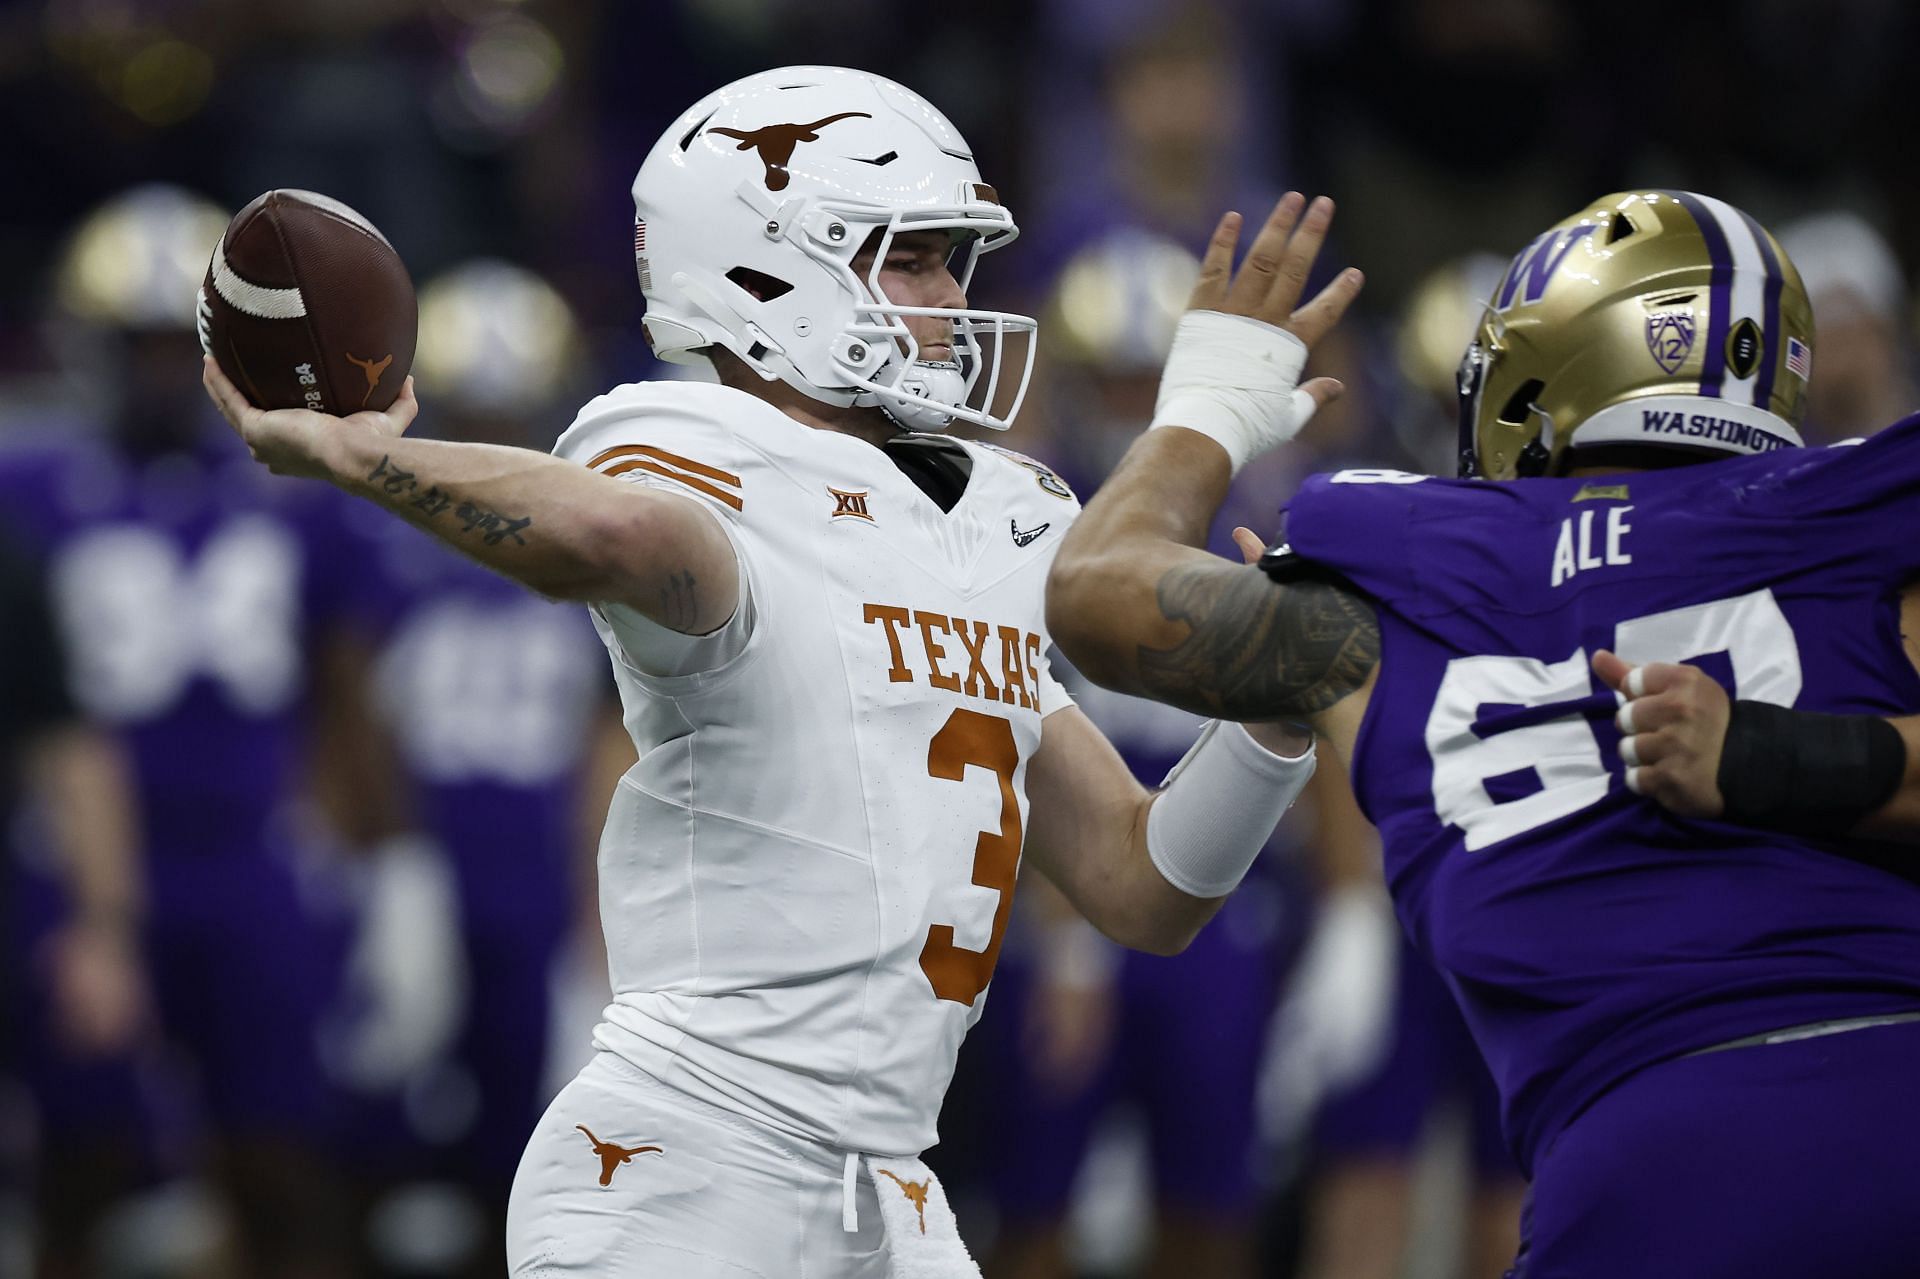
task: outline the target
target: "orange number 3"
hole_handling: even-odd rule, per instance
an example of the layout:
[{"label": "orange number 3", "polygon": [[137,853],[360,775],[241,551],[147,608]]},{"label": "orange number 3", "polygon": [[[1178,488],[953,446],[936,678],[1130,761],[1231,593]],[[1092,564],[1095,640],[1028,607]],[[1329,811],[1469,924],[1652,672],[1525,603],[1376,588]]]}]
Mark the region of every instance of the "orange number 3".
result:
[{"label": "orange number 3", "polygon": [[1002,799],[1000,831],[980,831],[976,846],[971,883],[995,890],[999,895],[988,943],[982,952],[955,946],[952,924],[931,925],[918,960],[937,997],[970,1006],[990,982],[1009,918],[1023,839],[1014,775],[1020,758],[1011,723],[1005,718],[958,708],[929,744],[928,770],[934,778],[961,781],[969,764],[991,770],[998,778]]}]

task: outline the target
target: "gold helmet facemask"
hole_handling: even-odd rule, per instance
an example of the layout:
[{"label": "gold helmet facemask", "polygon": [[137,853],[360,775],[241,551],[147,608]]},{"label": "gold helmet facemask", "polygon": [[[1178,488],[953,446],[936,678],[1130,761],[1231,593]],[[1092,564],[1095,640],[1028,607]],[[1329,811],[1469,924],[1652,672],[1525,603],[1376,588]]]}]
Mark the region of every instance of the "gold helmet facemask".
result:
[{"label": "gold helmet facemask", "polygon": [[1716,199],[1684,192],[1652,191],[1608,195],[1534,239],[1511,263],[1491,297],[1460,367],[1460,476],[1505,479],[1565,473],[1575,449],[1656,447],[1719,455],[1757,454],[1798,445],[1814,342],[1811,307],[1799,275],[1773,236],[1746,214]]}]

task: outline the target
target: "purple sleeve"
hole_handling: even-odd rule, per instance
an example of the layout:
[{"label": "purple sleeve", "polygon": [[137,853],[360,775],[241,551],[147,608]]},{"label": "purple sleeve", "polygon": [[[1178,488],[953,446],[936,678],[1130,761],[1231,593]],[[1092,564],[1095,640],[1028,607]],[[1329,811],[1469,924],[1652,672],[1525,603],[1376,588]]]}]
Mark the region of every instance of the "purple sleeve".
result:
[{"label": "purple sleeve", "polygon": [[1286,510],[1286,539],[1294,553],[1305,561],[1336,571],[1366,593],[1381,598],[1402,598],[1413,585],[1407,535],[1414,491],[1434,483],[1423,477],[1397,471],[1350,470],[1307,478]]},{"label": "purple sleeve", "polygon": [[1839,569],[1848,566],[1897,583],[1920,572],[1920,414],[1895,424],[1860,443],[1809,450],[1797,463],[1772,470],[1765,481],[1754,486],[1750,498],[1758,512],[1792,521],[1811,545],[1807,548]]}]

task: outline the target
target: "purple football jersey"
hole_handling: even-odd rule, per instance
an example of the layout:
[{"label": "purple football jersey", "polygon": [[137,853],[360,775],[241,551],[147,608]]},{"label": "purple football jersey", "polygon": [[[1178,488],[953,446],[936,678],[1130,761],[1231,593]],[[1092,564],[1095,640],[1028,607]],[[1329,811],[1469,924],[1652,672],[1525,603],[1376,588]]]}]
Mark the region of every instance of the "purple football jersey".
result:
[{"label": "purple football jersey", "polygon": [[1608,647],[1630,662],[1693,661],[1739,696],[1823,712],[1894,714],[1920,711],[1920,680],[1900,647],[1896,590],[1920,568],[1920,417],[1856,446],[1797,450],[1642,474],[1504,483],[1440,480],[1388,472],[1347,472],[1310,479],[1291,504],[1287,536],[1298,555],[1342,574],[1378,604],[1382,663],[1354,759],[1357,796],[1385,839],[1387,876],[1403,926],[1448,981],[1497,1080],[1508,1139],[1527,1170],[1544,1141],[1609,1085],[1645,1065],[1761,1031],[1832,1018],[1920,1008],[1920,885],[1791,837],[1673,816],[1624,789],[1613,696],[1589,670],[1592,653]]},{"label": "purple football jersey", "polygon": [[422,829],[444,848],[453,871],[468,969],[470,1001],[457,1052],[477,1089],[478,1114],[461,1152],[463,1174],[505,1190],[548,1094],[542,1086],[549,1019],[548,977],[572,916],[578,850],[588,815],[581,794],[598,716],[615,704],[608,657],[583,607],[549,602],[466,559],[404,522],[367,506],[357,513],[377,548],[369,566],[383,593],[383,635],[376,671],[377,697],[400,750]]},{"label": "purple football jersey", "polygon": [[[145,950],[161,1024],[195,1065],[197,1103],[217,1127],[310,1134],[326,1123],[330,1110],[312,1031],[334,988],[340,943],[337,922],[296,868],[300,829],[289,808],[303,778],[313,646],[324,632],[362,619],[365,554],[344,519],[348,498],[322,486],[270,476],[224,429],[190,449],[134,459],[95,437],[73,435],[0,453],[0,500],[43,564],[75,702],[115,732],[127,751],[140,822],[146,899]],[[30,1028],[36,1052],[27,1068],[44,1124],[56,1134],[97,1114],[123,1116],[115,1088],[139,1101],[119,1062],[80,1069],[51,1036]],[[48,884],[21,927],[45,933],[68,909],[64,895]]]},{"label": "purple football jersey", "polygon": [[596,716],[614,702],[608,658],[583,607],[549,602],[466,559],[410,525],[369,508],[357,513],[377,548],[371,562],[383,594],[383,638],[376,676],[379,698],[415,790],[422,827],[445,847],[456,866],[468,928],[488,922],[556,937],[564,923],[583,816],[580,787]]},{"label": "purple football jersey", "polygon": [[275,819],[299,782],[312,645],[320,633],[361,613],[363,552],[356,552],[343,513],[348,499],[328,487],[271,477],[225,432],[206,438],[198,448],[137,462],[95,440],[78,440],[0,457],[0,495],[44,560],[75,699],[91,717],[117,730],[130,751],[145,840],[156,858],[256,851],[271,842]]}]

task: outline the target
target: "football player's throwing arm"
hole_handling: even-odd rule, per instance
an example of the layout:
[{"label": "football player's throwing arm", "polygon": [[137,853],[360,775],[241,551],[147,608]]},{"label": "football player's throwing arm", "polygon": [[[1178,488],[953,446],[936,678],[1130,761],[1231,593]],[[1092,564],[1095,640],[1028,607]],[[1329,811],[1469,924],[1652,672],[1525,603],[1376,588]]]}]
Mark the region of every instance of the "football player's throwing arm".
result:
[{"label": "football player's throwing arm", "polygon": [[1315,407],[1340,393],[1340,384],[1321,377],[1295,387],[1307,350],[1337,322],[1362,286],[1358,271],[1345,270],[1313,298],[1300,305],[1305,282],[1331,223],[1332,202],[1288,193],[1261,228],[1237,272],[1232,261],[1240,230],[1239,216],[1230,213],[1215,231],[1163,380],[1154,428],[1136,442],[1064,540],[1048,583],[1048,619],[1055,641],[1083,673],[1103,684],[1213,716],[1239,720],[1294,718],[1330,735],[1345,754],[1366,699],[1349,695],[1368,687],[1379,656],[1379,629],[1367,599],[1335,582],[1304,579],[1278,585],[1258,568],[1232,565],[1200,549],[1234,472],[1247,458],[1292,436]]},{"label": "football player's throwing arm", "polygon": [[739,598],[738,564],[732,545],[716,520],[691,498],[640,488],[532,450],[486,444],[403,438],[419,408],[410,381],[391,409],[336,418],[300,408],[268,411],[253,407],[208,357],[202,376],[211,398],[257,458],[276,473],[323,479],[398,514],[495,571],[552,598],[625,604],[664,627],[684,634],[706,635],[731,619]]}]

